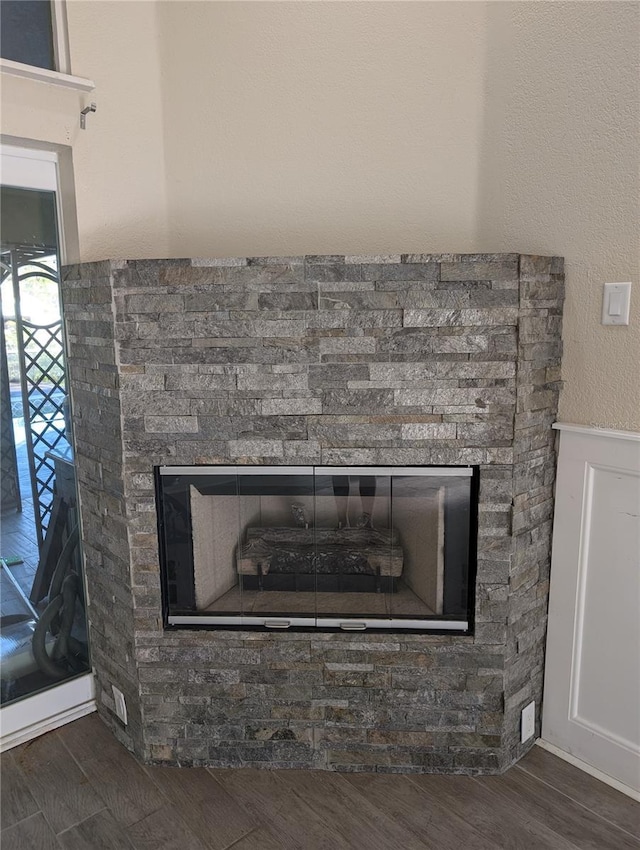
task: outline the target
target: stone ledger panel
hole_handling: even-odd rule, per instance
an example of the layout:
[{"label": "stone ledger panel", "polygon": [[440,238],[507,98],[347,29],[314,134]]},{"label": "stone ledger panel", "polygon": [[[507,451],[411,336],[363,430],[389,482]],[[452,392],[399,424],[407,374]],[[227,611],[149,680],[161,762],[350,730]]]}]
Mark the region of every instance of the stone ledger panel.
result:
[{"label": "stone ledger panel", "polygon": [[[531,746],[520,744],[520,710],[533,699],[540,705],[548,588],[555,457],[554,422],[560,378],[563,260],[519,255],[424,255],[362,257],[320,256],[218,260],[107,261],[65,269],[63,286],[76,436],[92,640],[100,712],[122,740],[148,762],[409,772],[494,772],[503,770]],[[153,465],[230,463],[332,465],[479,465],[480,479],[474,636],[163,630],[153,474]],[[124,691],[131,720],[124,728],[113,712],[112,683]]]}]

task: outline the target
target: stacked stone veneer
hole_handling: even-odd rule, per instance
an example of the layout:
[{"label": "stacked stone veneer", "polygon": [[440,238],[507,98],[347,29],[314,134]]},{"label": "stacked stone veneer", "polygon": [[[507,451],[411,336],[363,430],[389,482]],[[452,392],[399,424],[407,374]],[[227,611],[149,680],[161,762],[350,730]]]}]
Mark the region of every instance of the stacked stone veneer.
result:
[{"label": "stacked stone veneer", "polygon": [[[555,458],[553,424],[558,396],[563,275],[561,259],[504,254],[102,262],[66,269],[63,280],[94,665],[100,710],[121,739],[147,760],[187,764],[292,766],[389,771],[497,771],[505,768],[530,745],[519,745],[520,709],[531,700],[541,701]],[[474,636],[395,634],[163,630],[152,466],[195,463],[342,464],[479,464],[480,486],[475,631]],[[130,724],[124,728],[113,714],[112,683],[125,692]]]}]

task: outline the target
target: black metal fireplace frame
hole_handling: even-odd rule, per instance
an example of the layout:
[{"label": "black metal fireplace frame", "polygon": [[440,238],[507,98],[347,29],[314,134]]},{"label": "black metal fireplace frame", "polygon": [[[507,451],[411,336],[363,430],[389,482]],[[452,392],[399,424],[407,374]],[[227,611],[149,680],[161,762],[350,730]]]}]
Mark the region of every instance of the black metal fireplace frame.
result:
[{"label": "black metal fireplace frame", "polygon": [[[460,469],[470,470],[469,535],[467,539],[446,535],[445,540],[445,563],[456,563],[452,559],[457,557],[461,544],[468,546],[468,562],[465,581],[464,569],[456,590],[466,597],[466,613],[464,619],[460,616],[460,628],[438,627],[438,622],[451,622],[451,615],[434,615],[424,620],[425,624],[433,623],[432,629],[427,625],[419,628],[405,627],[396,624],[392,628],[368,626],[365,632],[385,634],[401,633],[472,636],[475,630],[475,614],[478,534],[478,512],[480,481],[480,470],[477,465],[457,464],[405,465],[412,469]],[[262,625],[242,623],[206,623],[206,616],[194,615],[192,611],[185,611],[185,618],[194,622],[172,622],[178,615],[170,612],[171,586],[166,566],[167,556],[165,543],[164,506],[164,495],[161,483],[163,471],[183,469],[183,465],[173,465],[153,466],[155,494],[163,625],[164,630],[203,630],[255,631],[268,633],[283,627],[275,621],[294,618],[266,618],[272,625]],[[286,626],[286,630],[292,632],[339,632],[351,629],[338,626],[310,624]],[[193,538],[189,515],[189,526],[185,530],[191,550],[190,556],[193,561]],[[451,581],[445,581],[444,591],[445,597],[455,591],[456,585]],[[207,468],[215,475],[216,464],[190,465],[190,468]],[[195,588],[192,583],[186,591],[192,594],[192,606],[195,607]],[[371,470],[378,469],[381,465],[358,465]],[[320,465],[308,465],[315,470],[321,471],[328,468]],[[298,468],[297,466],[280,465],[278,469],[286,470]],[[446,513],[449,508],[445,505],[445,525]]]}]

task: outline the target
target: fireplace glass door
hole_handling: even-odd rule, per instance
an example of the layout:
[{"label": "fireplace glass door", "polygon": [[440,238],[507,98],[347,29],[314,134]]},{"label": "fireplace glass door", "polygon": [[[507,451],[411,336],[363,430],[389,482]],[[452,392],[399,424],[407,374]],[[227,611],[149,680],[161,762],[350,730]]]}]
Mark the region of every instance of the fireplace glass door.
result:
[{"label": "fireplace glass door", "polygon": [[472,560],[474,470],[469,467],[162,467],[157,470],[157,486],[160,545],[167,626],[252,626],[265,628],[418,629],[468,631],[470,619],[470,571]]}]

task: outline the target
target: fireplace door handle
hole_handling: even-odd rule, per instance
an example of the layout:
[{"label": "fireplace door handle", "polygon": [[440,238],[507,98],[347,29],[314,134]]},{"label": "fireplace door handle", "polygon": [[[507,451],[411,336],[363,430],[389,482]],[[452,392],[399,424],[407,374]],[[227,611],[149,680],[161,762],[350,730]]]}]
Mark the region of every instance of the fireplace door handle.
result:
[{"label": "fireplace door handle", "polygon": [[360,622],[344,622],[340,624],[340,628],[344,630],[364,630],[367,628],[366,623]]},{"label": "fireplace door handle", "polygon": [[282,629],[286,629],[290,627],[291,623],[289,620],[275,619],[271,620],[264,620],[264,626],[268,628]]}]

